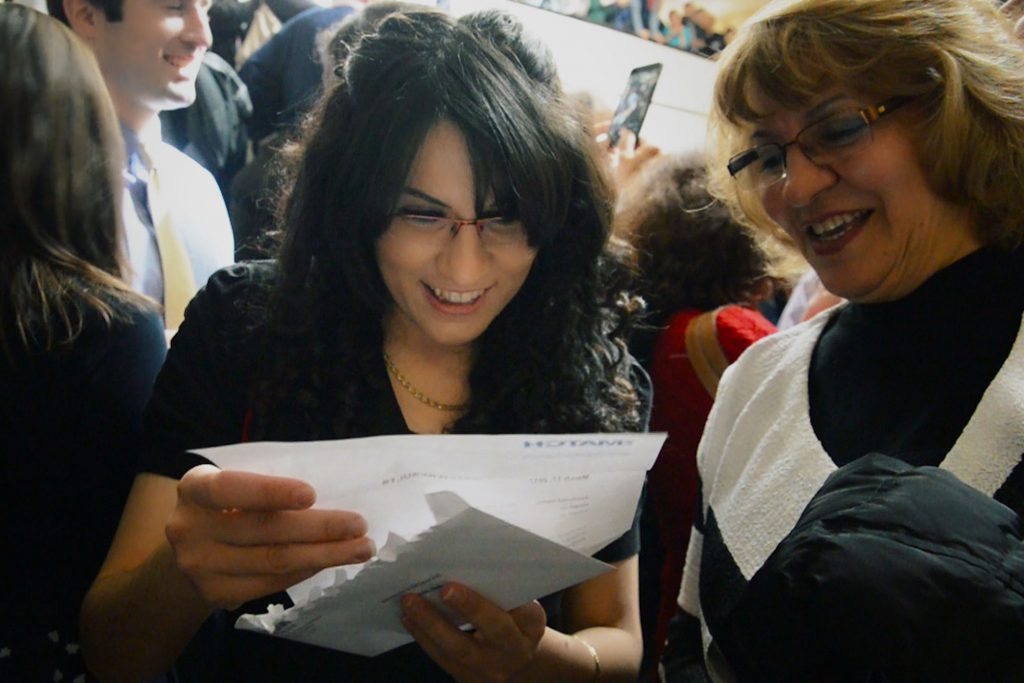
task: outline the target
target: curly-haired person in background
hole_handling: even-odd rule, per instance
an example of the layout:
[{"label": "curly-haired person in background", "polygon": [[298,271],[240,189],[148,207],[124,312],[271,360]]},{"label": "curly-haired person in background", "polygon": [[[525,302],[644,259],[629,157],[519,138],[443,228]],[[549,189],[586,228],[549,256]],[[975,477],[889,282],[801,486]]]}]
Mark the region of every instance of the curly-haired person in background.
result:
[{"label": "curly-haired person in background", "polygon": [[0,4],[0,124],[0,245],[0,440],[4,454],[0,468],[0,496],[5,510],[0,520],[0,608],[4,617],[0,632],[0,680],[26,682],[82,679],[86,675],[78,644],[78,607],[102,562],[137,467],[142,435],[142,411],[167,348],[157,304],[129,290],[118,216],[123,151],[114,110],[95,60],[87,47],[55,19],[18,4]]},{"label": "curly-haired person in background", "polygon": [[668,437],[649,476],[642,520],[641,581],[641,612],[645,644],[644,671],[653,677],[675,608],[698,492],[696,452],[714,397],[719,375],[751,344],[776,330],[755,306],[772,292],[775,261],[751,231],[735,221],[726,207],[709,195],[703,156],[666,156],[652,161],[628,187],[620,200],[615,232],[632,243],[636,251],[640,291],[651,313],[643,328],[636,333],[630,348],[650,372],[654,390],[650,428],[668,432]]},{"label": "curly-haired person in background", "polygon": [[448,585],[442,596],[477,627],[471,634],[458,630],[415,595],[403,598],[405,623],[417,642],[370,659],[232,629],[231,610],[264,611],[269,603],[289,603],[281,590],[327,567],[366,561],[375,552],[358,511],[309,509],[316,494],[306,482],[217,470],[185,452],[190,449],[253,440],[295,441],[390,434],[627,431],[644,429],[648,410],[645,383],[624,342],[636,303],[622,288],[628,269],[610,245],[612,198],[592,153],[592,142],[556,92],[538,85],[503,48],[440,12],[425,10],[391,14],[353,48],[338,84],[326,94],[303,133],[294,187],[284,213],[285,239],[279,259],[222,269],[190,306],[148,408],[145,472],[137,478],[110,554],[82,609],[86,660],[113,679],[143,680],[165,671],[205,622],[215,653],[204,660],[204,673],[216,681],[549,681],[636,680],[641,651],[637,596],[637,527],[597,554],[616,569],[542,601],[506,612],[463,585]]}]

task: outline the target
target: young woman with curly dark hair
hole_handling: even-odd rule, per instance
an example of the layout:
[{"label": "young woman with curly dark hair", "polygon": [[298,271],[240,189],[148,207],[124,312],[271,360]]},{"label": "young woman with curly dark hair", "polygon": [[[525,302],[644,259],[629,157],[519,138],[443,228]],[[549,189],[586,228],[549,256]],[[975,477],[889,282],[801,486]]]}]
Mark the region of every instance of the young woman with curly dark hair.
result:
[{"label": "young woman with curly dark hair", "polygon": [[621,288],[625,268],[609,245],[612,198],[590,154],[593,146],[552,85],[530,79],[510,46],[438,12],[416,11],[391,15],[356,45],[335,88],[325,96],[299,144],[296,179],[283,215],[287,233],[279,261],[244,264],[219,272],[189,308],[148,411],[147,472],[138,476],[118,538],[85,606],[87,659],[98,669],[120,679],[142,679],[166,670],[205,621],[222,648],[204,660],[205,673],[215,680],[537,680],[635,680],[640,651],[636,596],[636,530],[631,531],[598,554],[617,569],[545,601],[505,612],[463,586],[452,586],[449,603],[477,626],[473,634],[454,629],[422,601],[409,599],[405,623],[418,642],[372,660],[225,628],[224,610],[255,610],[288,599],[278,592],[325,567],[365,561],[375,552],[357,512],[309,509],[315,494],[306,482],[215,470],[185,450],[253,439],[286,441],[411,433],[575,432],[641,430],[648,408],[623,338],[635,303]]}]

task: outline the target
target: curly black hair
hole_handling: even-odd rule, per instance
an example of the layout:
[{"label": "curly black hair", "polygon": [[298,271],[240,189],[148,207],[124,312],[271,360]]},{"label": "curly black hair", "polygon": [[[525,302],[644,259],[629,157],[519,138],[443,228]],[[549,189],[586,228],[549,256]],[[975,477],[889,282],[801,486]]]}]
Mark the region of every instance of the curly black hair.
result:
[{"label": "curly black hair", "polygon": [[622,198],[616,228],[635,248],[640,292],[647,303],[652,321],[660,323],[676,311],[691,308],[711,310],[723,305],[750,301],[759,285],[772,272],[772,261],[755,234],[735,221],[726,207],[709,195],[704,160],[700,155],[673,155],[653,161],[631,185]]},{"label": "curly black hair", "polygon": [[384,377],[367,369],[380,367],[384,318],[394,304],[376,263],[375,242],[387,229],[414,158],[428,132],[440,121],[452,122],[466,138],[474,174],[477,213],[491,191],[502,213],[520,218],[538,255],[522,288],[476,342],[476,359],[470,374],[471,406],[449,431],[461,433],[610,431],[641,430],[643,411],[625,341],[638,302],[625,292],[627,266],[610,241],[613,194],[594,156],[592,143],[557,92],[532,80],[503,44],[436,11],[424,10],[392,14],[358,44],[346,62],[339,83],[321,101],[297,147],[296,180],[283,212],[286,231],[272,303],[271,334],[278,349],[254,400],[254,437],[293,432],[283,422],[303,417],[305,436],[360,435],[368,419],[359,398],[390,389]]}]

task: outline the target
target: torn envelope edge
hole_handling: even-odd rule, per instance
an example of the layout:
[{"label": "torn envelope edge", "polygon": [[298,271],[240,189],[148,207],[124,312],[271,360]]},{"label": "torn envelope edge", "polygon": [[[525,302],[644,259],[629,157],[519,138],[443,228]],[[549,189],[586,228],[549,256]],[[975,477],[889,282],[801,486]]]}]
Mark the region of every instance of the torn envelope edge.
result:
[{"label": "torn envelope edge", "polygon": [[339,569],[335,584],[312,598],[303,606],[286,609],[273,604],[264,615],[242,615],[235,627],[360,655],[376,656],[413,640],[400,623],[400,597],[410,592],[420,593],[457,623],[455,615],[442,606],[437,594],[443,585],[452,580],[466,585],[507,610],[610,571],[613,567],[470,507],[455,494],[447,491],[429,494],[431,504],[440,522],[408,542],[399,541],[382,553],[387,557],[393,549],[393,560],[375,559],[349,580]]}]

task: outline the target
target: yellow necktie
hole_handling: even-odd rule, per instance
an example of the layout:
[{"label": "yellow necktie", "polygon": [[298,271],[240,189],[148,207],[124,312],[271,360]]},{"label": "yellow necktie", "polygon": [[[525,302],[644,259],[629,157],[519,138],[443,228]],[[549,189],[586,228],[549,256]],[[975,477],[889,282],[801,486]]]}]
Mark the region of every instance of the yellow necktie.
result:
[{"label": "yellow necktie", "polygon": [[147,185],[147,199],[155,233],[161,264],[164,294],[164,308],[165,328],[170,329],[177,329],[182,322],[185,308],[196,292],[193,274],[188,254],[173,221],[173,213],[161,198],[159,166],[149,149],[140,142],[139,149],[140,157],[149,172],[149,179]]}]

